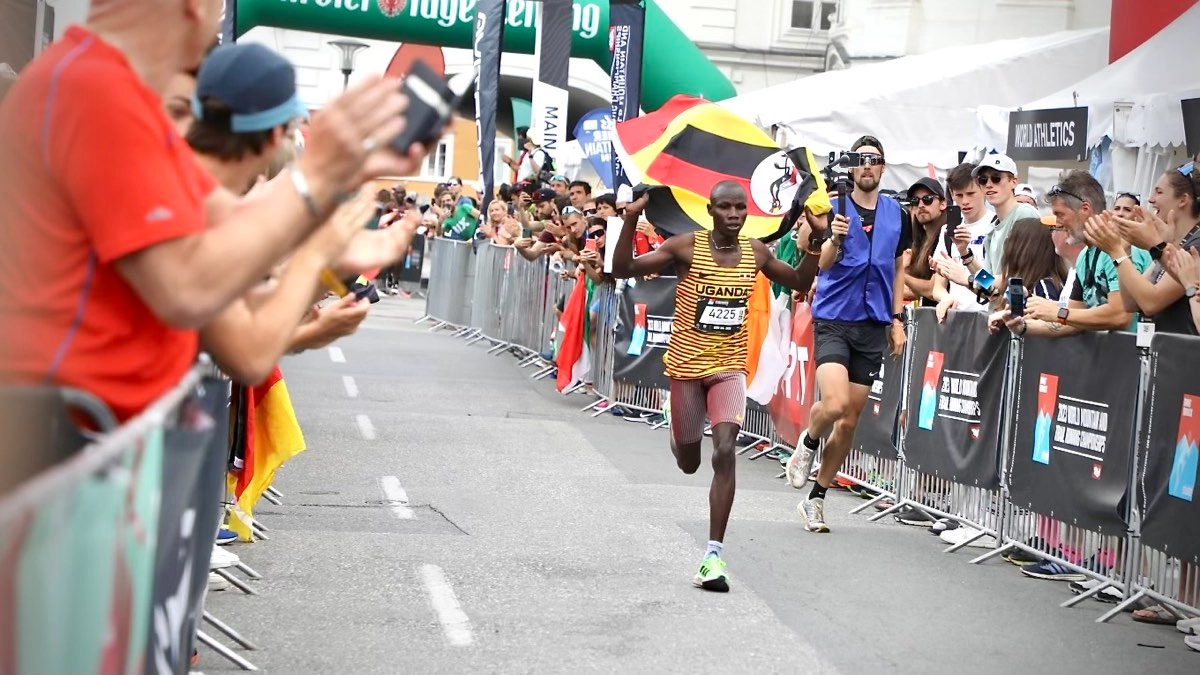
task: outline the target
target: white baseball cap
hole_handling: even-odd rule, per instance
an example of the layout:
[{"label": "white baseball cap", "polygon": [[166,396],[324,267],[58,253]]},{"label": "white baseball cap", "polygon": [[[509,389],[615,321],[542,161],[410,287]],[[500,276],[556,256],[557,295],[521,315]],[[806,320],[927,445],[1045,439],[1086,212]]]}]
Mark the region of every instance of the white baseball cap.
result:
[{"label": "white baseball cap", "polygon": [[986,169],[992,169],[999,172],[1005,172],[1015,176],[1018,174],[1015,162],[1009,156],[1002,154],[989,154],[972,170],[972,177],[976,177],[981,170]]},{"label": "white baseball cap", "polygon": [[1021,183],[1016,186],[1015,193],[1016,196],[1027,196],[1036,199],[1036,195],[1032,186],[1026,183]]}]

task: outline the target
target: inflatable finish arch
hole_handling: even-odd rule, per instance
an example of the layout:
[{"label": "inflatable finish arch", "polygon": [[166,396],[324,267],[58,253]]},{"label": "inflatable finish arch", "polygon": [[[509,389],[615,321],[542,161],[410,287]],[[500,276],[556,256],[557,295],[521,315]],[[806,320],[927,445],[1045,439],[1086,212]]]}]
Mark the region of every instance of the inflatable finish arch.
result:
[{"label": "inflatable finish arch", "polygon": [[[252,28],[263,26],[397,42],[471,49],[475,0],[236,0],[236,33],[240,36]],[[644,50],[641,107],[646,111],[655,110],[676,94],[687,94],[715,101],[733,97],[736,92],[729,81],[664,13],[653,0],[646,0],[645,33],[648,47]],[[608,72],[610,65],[608,0],[574,0],[572,56],[590,58]],[[541,3],[530,0],[508,0],[503,49],[508,52],[533,54],[535,44],[535,24]]]}]

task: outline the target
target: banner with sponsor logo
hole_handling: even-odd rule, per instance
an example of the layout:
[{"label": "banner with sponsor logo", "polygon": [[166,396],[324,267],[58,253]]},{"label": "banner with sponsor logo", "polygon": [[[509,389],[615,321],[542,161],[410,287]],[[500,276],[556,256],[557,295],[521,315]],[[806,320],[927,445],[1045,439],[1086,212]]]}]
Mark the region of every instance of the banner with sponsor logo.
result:
[{"label": "banner with sponsor logo", "polygon": [[550,156],[555,167],[559,167],[561,156],[566,140],[569,93],[569,68],[572,34],[572,0],[541,0],[541,15],[537,27],[537,43],[535,47],[535,70],[532,89],[532,111],[530,129],[545,152]]},{"label": "banner with sponsor logo", "polygon": [[620,303],[620,320],[617,327],[614,357],[614,380],[641,386],[669,389],[669,382],[664,373],[664,358],[669,342],[675,306],[675,294],[677,279],[673,277],[657,277],[659,278],[630,280],[625,289]]},{"label": "banner with sponsor logo", "polygon": [[1016,111],[1010,113],[1007,153],[1014,161],[1049,160],[1075,160],[1086,155],[1088,128],[1088,107]]},{"label": "banner with sponsor logo", "polygon": [[[496,118],[499,100],[499,89],[502,45],[504,29],[505,0],[479,0],[475,10],[473,41],[472,39],[475,78],[475,100],[479,167],[493,167],[495,163]],[[483,186],[480,211],[486,213],[489,205],[495,194],[495,171],[482,170]]]},{"label": "banner with sponsor logo", "polygon": [[950,312],[944,324],[939,324],[933,308],[920,308],[915,313],[916,329],[911,340],[912,368],[907,386],[910,404],[906,422],[904,452],[907,463],[917,470],[962,484],[994,489],[999,486],[999,443],[1004,381],[1009,339],[1008,335],[990,335],[987,329],[987,316],[978,312]]},{"label": "banner with sponsor logo", "polygon": [[580,118],[574,129],[574,137],[580,145],[585,156],[606,188],[613,189],[613,148],[612,143],[614,128],[611,109],[600,108],[589,112]]},{"label": "banner with sponsor logo", "polygon": [[886,459],[895,459],[899,456],[896,444],[896,431],[899,420],[901,401],[905,384],[903,377],[903,356],[895,360],[888,353],[883,359],[878,376],[872,384],[866,406],[860,416],[855,432],[852,448]]},{"label": "banner with sponsor logo", "polygon": [[789,445],[795,447],[803,430],[807,428],[816,388],[815,373],[816,369],[812,319],[809,305],[802,303],[795,305],[792,314],[790,340],[788,348],[788,365],[768,408],[777,435]]},{"label": "banner with sponsor logo", "polygon": [[1016,393],[1010,483],[1011,500],[1018,506],[1093,531],[1118,534],[1126,530],[1121,508],[1127,491],[1129,464],[1132,458],[1140,366],[1135,335],[1123,332],[1089,333],[1058,339],[1030,337],[1024,341],[1020,370],[1015,381]]},{"label": "banner with sponsor logo", "polygon": [[[1200,461],[1200,363],[1194,358],[1200,346],[1200,338],[1159,333],[1153,337],[1151,375],[1143,419],[1143,444],[1140,451],[1141,474],[1138,478],[1138,503],[1141,509],[1141,531],[1142,543],[1194,564],[1200,564],[1200,496],[1196,491]],[[1105,372],[1112,366],[1105,358]]]},{"label": "banner with sponsor logo", "polygon": [[[610,0],[610,50],[612,54],[610,73],[611,81],[610,85],[612,118],[614,124],[635,118],[639,115],[639,103],[641,99],[642,69],[644,38],[645,9],[640,0]],[[612,164],[612,180],[609,187],[615,188],[630,184],[619,157],[614,153]]]}]

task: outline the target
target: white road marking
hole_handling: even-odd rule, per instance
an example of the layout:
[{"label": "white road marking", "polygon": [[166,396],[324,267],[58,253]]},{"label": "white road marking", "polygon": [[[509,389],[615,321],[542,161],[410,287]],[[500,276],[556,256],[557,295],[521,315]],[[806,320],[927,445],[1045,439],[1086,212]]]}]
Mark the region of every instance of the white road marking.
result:
[{"label": "white road marking", "polygon": [[332,346],[327,349],[332,362],[337,363],[345,363],[346,359],[344,353],[341,348]]},{"label": "white road marking", "polygon": [[426,564],[421,567],[420,572],[437,618],[450,645],[463,648],[472,644],[473,638],[469,619],[461,607],[452,587],[439,566]]},{"label": "white road marking", "polygon": [[356,398],[358,395],[358,388],[353,376],[344,376],[343,379],[344,386],[346,393],[349,398]]},{"label": "white road marking", "polygon": [[356,415],[356,422],[362,436],[366,440],[374,440],[376,436],[375,430],[371,421],[367,415],[363,414]]},{"label": "white road marking", "polygon": [[392,512],[398,519],[405,520],[415,519],[415,514],[409,506],[408,496],[396,476],[383,476],[379,481],[386,501],[390,507]]}]

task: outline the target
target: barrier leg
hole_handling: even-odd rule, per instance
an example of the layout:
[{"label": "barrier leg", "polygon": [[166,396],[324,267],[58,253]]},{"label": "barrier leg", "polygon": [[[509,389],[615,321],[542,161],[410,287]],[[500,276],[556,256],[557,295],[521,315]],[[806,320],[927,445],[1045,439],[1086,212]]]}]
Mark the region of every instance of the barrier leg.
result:
[{"label": "barrier leg", "polygon": [[[881,493],[869,501],[853,509],[849,512],[851,515],[855,515],[873,506],[888,497],[889,495]],[[786,472],[784,472],[783,476],[786,476]]]},{"label": "barrier leg", "polygon": [[[784,447],[772,442],[768,447],[760,451],[753,455],[748,458],[749,461],[753,461],[758,459],[766,455],[777,448]],[[771,441],[765,441],[769,443]]]},{"label": "barrier leg", "polygon": [[262,496],[265,500],[274,505],[278,506],[282,506],[282,502],[274,495],[269,492],[263,492]]},{"label": "barrier leg", "polygon": [[240,561],[234,566],[249,578],[253,580],[262,580],[262,575],[244,563]]},{"label": "barrier leg", "polygon": [[1105,623],[1111,619],[1143,599],[1146,595],[1146,590],[1138,590],[1134,595],[1118,604],[1108,612],[1095,620],[1096,623]]},{"label": "barrier leg", "polygon": [[247,595],[258,595],[257,592],[243,581],[225,569],[216,569],[211,571],[226,579],[231,584]]},{"label": "barrier leg", "polygon": [[219,631],[244,648],[248,650],[255,650],[259,649],[253,643],[226,624],[218,619],[208,611],[204,611],[202,615],[203,620],[211,625]]},{"label": "barrier leg", "polygon": [[200,642],[214,651],[221,656],[241,669],[247,671],[259,671],[258,667],[234,652],[202,631],[197,631],[197,638]]},{"label": "barrier leg", "polygon": [[969,564],[980,564],[995,557],[1001,556],[1017,547],[1013,542],[1008,542],[1002,546],[986,553],[976,558],[969,561]]},{"label": "barrier leg", "polygon": [[869,518],[867,522],[875,522],[880,520],[899,511],[906,506],[918,507],[919,505],[914,502],[907,500],[898,500],[895,504]]},{"label": "barrier leg", "polygon": [[414,325],[418,325],[426,321],[433,320],[429,315],[424,315],[414,321]]},{"label": "barrier leg", "polygon": [[268,487],[266,491],[280,499],[284,499],[284,495],[277,489],[273,485]]},{"label": "barrier leg", "polygon": [[1060,608],[1070,608],[1084,600],[1094,597],[1107,588],[1115,586],[1115,584],[1107,580],[1103,580],[1100,584],[1096,585],[1095,587],[1060,604]]}]

